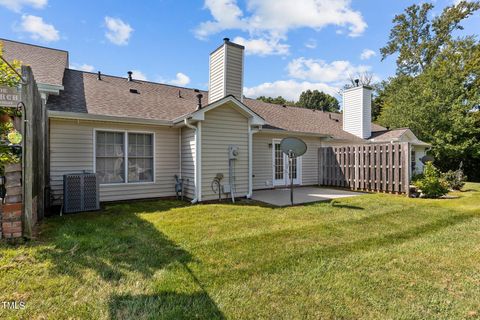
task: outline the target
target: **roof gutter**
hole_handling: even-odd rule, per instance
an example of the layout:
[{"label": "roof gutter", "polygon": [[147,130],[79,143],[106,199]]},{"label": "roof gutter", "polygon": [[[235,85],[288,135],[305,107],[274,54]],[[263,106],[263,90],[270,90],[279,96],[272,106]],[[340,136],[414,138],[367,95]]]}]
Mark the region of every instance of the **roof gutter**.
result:
[{"label": "roof gutter", "polygon": [[326,137],[333,137],[330,135],[326,134],[322,134],[310,132],[290,131],[289,130],[275,129],[262,128],[261,131],[267,133],[272,133],[286,135],[299,135],[304,136],[321,137],[319,138]]},{"label": "roof gutter", "polygon": [[173,122],[166,120],[142,119],[141,118],[125,117],[116,116],[100,115],[84,113],[58,111],[48,110],[48,118],[63,119],[83,120],[92,121],[103,121],[108,122],[127,123],[149,125],[153,125],[166,126],[173,127]]},{"label": "roof gutter", "polygon": [[64,86],[62,85],[56,85],[40,83],[37,83],[38,90],[41,92],[49,94],[58,95],[60,94],[60,91],[64,90]]}]

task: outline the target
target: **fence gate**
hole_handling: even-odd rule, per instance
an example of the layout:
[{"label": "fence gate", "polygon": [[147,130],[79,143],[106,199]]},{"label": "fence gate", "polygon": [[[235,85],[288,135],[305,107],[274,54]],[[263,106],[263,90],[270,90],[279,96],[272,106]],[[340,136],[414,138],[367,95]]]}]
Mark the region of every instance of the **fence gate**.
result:
[{"label": "fence gate", "polygon": [[319,184],[326,186],[333,186],[349,188],[355,190],[374,191],[396,193],[409,193],[410,175],[410,148],[409,143],[387,143],[383,144],[373,144],[342,146],[319,147]]}]

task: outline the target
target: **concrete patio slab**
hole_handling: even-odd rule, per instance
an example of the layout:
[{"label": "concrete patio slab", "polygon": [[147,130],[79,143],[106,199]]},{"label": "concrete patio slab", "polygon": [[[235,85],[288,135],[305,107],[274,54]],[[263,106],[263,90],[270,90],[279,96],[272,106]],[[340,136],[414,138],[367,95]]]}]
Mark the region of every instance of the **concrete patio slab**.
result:
[{"label": "concrete patio slab", "polygon": [[[333,200],[333,199],[349,197],[362,195],[363,193],[355,192],[347,190],[318,187],[296,187],[294,190],[294,204],[300,204],[312,202]],[[291,204],[290,199],[290,188],[282,188],[280,189],[262,190],[254,191],[251,199],[277,206],[287,206]]]}]

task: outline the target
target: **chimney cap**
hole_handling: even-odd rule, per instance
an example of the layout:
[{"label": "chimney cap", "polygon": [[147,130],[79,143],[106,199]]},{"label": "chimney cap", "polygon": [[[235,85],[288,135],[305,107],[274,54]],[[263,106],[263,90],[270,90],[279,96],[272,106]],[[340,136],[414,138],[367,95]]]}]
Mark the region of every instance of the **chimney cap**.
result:
[{"label": "chimney cap", "polygon": [[230,42],[230,38],[226,37],[222,39],[224,40],[223,41],[226,43]]},{"label": "chimney cap", "polygon": [[202,109],[202,102],[203,94],[199,93],[196,96],[198,100],[197,109],[198,110]]},{"label": "chimney cap", "polygon": [[98,71],[97,75],[97,79],[100,80],[102,80],[101,75],[102,75],[101,72],[102,71]]},{"label": "chimney cap", "polygon": [[132,76],[133,72],[132,71],[129,71],[127,72],[128,76],[128,81],[132,81],[133,80]]}]

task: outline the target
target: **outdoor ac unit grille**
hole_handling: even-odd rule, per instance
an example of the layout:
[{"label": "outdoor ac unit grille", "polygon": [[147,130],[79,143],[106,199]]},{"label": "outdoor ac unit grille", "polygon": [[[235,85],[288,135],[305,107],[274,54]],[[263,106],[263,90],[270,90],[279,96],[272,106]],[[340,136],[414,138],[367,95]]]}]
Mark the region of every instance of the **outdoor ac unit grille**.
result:
[{"label": "outdoor ac unit grille", "polygon": [[64,187],[63,208],[63,212],[68,213],[87,211],[98,210],[100,209],[99,200],[99,191],[98,182],[96,174],[88,173],[84,174],[72,174],[64,175]]}]

